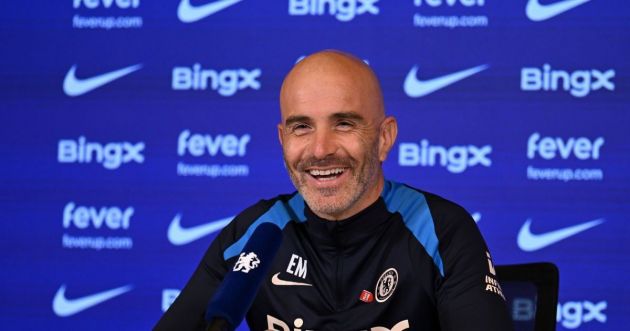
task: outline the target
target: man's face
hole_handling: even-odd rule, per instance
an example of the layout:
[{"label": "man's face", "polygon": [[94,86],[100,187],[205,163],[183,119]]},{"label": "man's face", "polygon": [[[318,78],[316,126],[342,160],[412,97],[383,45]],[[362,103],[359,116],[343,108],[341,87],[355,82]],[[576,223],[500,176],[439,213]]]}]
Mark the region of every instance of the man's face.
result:
[{"label": "man's face", "polygon": [[278,126],[280,139],[283,148],[284,160],[292,181],[309,206],[317,215],[330,219],[342,219],[352,216],[368,206],[377,199],[382,188],[381,162],[385,156],[380,145],[381,124],[384,118],[377,102],[372,102],[374,97],[368,95],[369,91],[356,86],[346,77],[339,77],[319,73],[291,84],[283,89],[281,100],[283,122]]}]

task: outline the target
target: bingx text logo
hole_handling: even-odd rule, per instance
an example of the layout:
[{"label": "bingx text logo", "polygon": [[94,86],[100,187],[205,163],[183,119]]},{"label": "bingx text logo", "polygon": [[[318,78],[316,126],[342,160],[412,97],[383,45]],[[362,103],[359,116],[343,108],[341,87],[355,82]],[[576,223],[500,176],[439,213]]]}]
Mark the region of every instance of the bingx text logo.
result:
[{"label": "bingx text logo", "polygon": [[289,15],[294,16],[323,16],[327,15],[335,17],[338,20],[342,22],[347,22],[351,21],[357,16],[368,14],[374,15],[378,15],[380,11],[376,4],[379,0],[289,0]]},{"label": "bingx text logo", "polygon": [[63,139],[58,142],[58,148],[57,159],[59,163],[77,163],[81,164],[94,163],[99,163],[106,169],[111,170],[115,170],[126,164],[133,163],[144,164],[144,156],[145,142],[134,143],[130,142],[119,142],[101,143],[88,141],[84,136],[80,136],[77,140],[71,139]]},{"label": "bingx text logo", "polygon": [[438,166],[445,167],[450,173],[461,173],[465,171],[470,167],[478,166],[489,167],[493,164],[489,156],[492,151],[492,145],[477,146],[473,145],[457,145],[449,147],[437,145],[433,145],[426,139],[422,139],[419,144],[411,142],[401,142],[399,145],[398,165],[403,166],[414,166],[431,167]]},{"label": "bingx text logo", "polygon": [[257,68],[250,70],[242,68],[219,70],[202,68],[199,63],[195,63],[192,67],[174,67],[172,71],[172,76],[171,85],[173,90],[209,90],[216,91],[220,96],[229,97],[234,95],[239,91],[247,89],[259,90],[261,86],[259,79],[262,72],[261,69]]}]

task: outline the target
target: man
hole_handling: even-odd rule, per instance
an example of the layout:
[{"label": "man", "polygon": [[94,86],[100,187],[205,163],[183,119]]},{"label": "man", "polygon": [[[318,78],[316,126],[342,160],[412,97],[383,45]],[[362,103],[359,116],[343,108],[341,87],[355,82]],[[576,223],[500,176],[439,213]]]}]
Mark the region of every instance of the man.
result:
[{"label": "man", "polygon": [[224,276],[234,265],[243,246],[254,228],[263,222],[275,223],[283,229],[283,242],[247,316],[251,330],[463,330],[503,331],[511,329],[511,324],[486,246],[473,220],[463,208],[439,197],[384,179],[381,165],[394,143],[397,133],[395,118],[385,116],[382,96],[377,77],[366,64],[351,55],[335,51],[321,51],[297,63],[284,80],[280,94],[281,118],[278,133],[289,175],[299,193],[263,200],[239,214],[215,239],[188,284],[156,326],[156,330],[203,330],[206,305]]}]

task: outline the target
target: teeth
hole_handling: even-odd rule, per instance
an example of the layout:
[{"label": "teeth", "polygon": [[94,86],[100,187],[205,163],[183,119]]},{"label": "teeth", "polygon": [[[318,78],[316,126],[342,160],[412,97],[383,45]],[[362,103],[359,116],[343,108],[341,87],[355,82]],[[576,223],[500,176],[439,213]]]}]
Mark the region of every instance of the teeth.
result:
[{"label": "teeth", "polygon": [[337,175],[343,173],[343,168],[333,168],[335,169],[319,170],[317,169],[309,170],[309,173],[313,176],[324,176]]}]

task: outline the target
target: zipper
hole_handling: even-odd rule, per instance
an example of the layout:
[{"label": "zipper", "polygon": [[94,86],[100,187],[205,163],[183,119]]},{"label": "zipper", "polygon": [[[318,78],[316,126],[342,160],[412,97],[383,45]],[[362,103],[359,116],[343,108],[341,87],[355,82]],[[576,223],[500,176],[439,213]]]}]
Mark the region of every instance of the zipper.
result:
[{"label": "zipper", "polygon": [[343,286],[342,282],[343,278],[343,266],[342,261],[343,253],[342,244],[340,236],[340,226],[336,224],[334,228],[333,235],[335,246],[335,255],[336,265],[334,281],[335,297],[335,311],[337,312],[341,310],[343,302],[342,303],[343,297]]}]

